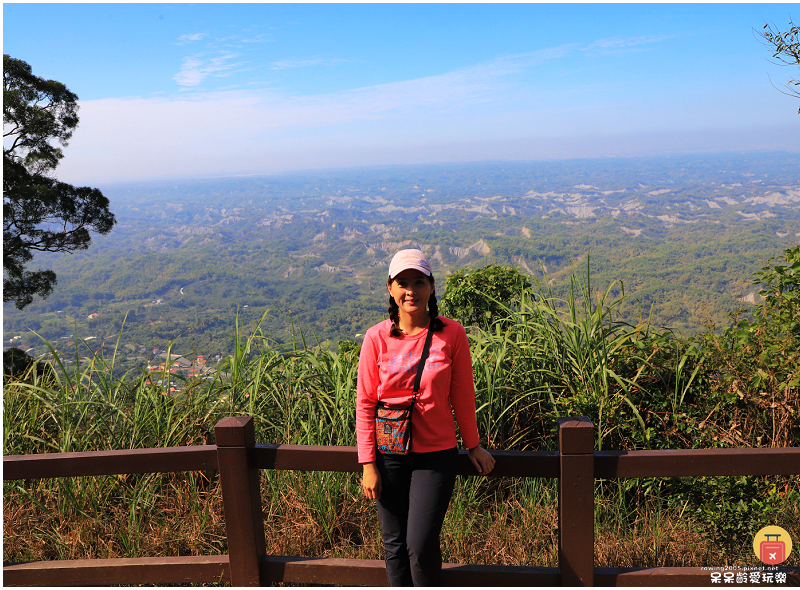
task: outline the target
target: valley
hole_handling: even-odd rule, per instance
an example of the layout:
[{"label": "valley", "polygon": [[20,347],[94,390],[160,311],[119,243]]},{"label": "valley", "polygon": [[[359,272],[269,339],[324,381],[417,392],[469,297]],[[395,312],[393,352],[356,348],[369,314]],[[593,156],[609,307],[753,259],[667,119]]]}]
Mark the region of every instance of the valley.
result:
[{"label": "valley", "polygon": [[623,291],[628,299],[621,309],[631,323],[647,320],[687,335],[731,323],[730,314],[758,302],[758,287],[751,284],[752,273],[800,238],[800,182],[797,153],[767,153],[644,158],[382,167],[265,176],[153,182],[102,187],[119,222],[110,235],[95,237],[89,251],[37,257],[32,264],[55,270],[59,281],[52,295],[19,312],[10,303],[4,306],[4,346],[17,345],[37,356],[49,352],[39,336],[65,350],[112,348],[122,329],[120,367],[126,369],[150,363],[173,342],[174,354],[221,360],[231,350],[237,322],[244,334],[260,323],[262,331],[279,346],[354,340],[385,313],[385,268],[396,249],[419,246],[430,256],[441,295],[449,271],[495,263],[517,266],[559,293],[567,287],[571,275],[584,276],[590,267],[592,289]]}]

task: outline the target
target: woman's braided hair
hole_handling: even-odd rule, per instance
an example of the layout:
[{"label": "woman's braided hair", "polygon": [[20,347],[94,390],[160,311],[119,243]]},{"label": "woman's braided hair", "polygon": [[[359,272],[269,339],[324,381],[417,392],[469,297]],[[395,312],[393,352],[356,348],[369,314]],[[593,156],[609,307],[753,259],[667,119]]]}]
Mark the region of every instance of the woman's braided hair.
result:
[{"label": "woman's braided hair", "polygon": [[[390,336],[395,337],[400,337],[404,334],[399,327],[399,307],[393,297],[389,294],[389,301],[388,312],[392,325],[390,332]],[[443,330],[444,324],[438,316],[438,302],[435,293],[432,293],[428,302],[428,311],[432,320],[432,329],[434,332]]]}]

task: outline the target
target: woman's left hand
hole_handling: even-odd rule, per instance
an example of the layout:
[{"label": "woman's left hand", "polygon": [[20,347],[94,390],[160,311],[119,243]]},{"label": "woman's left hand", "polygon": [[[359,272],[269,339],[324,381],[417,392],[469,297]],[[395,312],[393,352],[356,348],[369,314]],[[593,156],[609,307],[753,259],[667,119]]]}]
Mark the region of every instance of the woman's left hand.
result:
[{"label": "woman's left hand", "polygon": [[474,448],[469,450],[469,458],[477,470],[480,475],[487,475],[492,471],[495,465],[495,460],[491,454],[480,446]]}]

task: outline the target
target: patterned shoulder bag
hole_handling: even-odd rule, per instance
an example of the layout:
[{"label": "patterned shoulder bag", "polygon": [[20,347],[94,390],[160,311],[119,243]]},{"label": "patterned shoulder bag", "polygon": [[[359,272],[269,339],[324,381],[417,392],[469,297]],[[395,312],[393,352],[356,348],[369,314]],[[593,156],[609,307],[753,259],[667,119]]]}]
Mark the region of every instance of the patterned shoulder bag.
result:
[{"label": "patterned shoulder bag", "polygon": [[375,427],[377,448],[378,452],[385,454],[406,455],[410,452],[411,438],[411,415],[420,387],[422,374],[429,352],[433,330],[433,319],[431,319],[423,349],[418,365],[411,401],[408,406],[388,408],[380,401],[376,407]]}]

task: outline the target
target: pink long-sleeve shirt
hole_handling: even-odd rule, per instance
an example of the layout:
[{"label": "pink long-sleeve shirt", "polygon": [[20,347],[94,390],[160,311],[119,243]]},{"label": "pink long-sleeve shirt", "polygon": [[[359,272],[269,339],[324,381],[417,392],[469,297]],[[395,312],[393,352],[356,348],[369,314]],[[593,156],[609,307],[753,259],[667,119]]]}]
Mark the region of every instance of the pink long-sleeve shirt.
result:
[{"label": "pink long-sleeve shirt", "polygon": [[[419,394],[412,415],[412,452],[430,452],[456,447],[454,412],[465,447],[472,448],[479,445],[475,405],[475,394],[471,360],[467,336],[463,327],[457,322],[440,316],[445,328],[433,334],[429,355],[422,376]],[[356,420],[358,459],[361,464],[376,460],[375,409],[378,400],[389,406],[404,406],[410,402],[417,368],[427,334],[427,328],[412,336],[390,337],[391,320],[386,320],[367,330],[361,350],[358,372]]]}]

